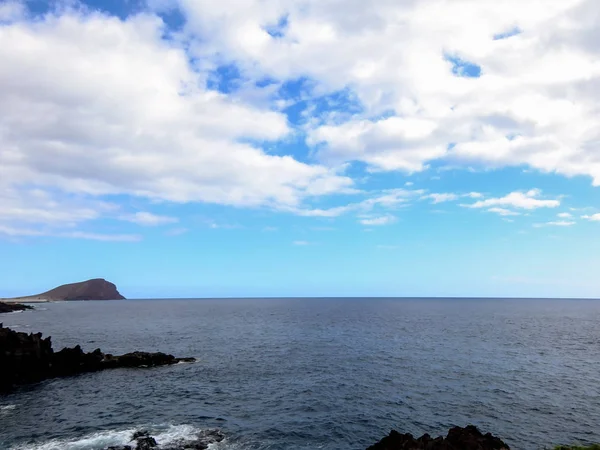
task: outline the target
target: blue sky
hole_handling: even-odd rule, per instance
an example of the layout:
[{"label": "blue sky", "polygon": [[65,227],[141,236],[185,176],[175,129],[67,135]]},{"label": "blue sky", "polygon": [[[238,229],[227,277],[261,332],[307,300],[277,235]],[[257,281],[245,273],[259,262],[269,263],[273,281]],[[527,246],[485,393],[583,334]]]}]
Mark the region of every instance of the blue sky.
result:
[{"label": "blue sky", "polygon": [[127,297],[349,296],[444,296],[599,297],[600,263],[600,128],[600,41],[597,3],[583,0],[551,0],[530,3],[463,0],[374,1],[367,11],[362,1],[327,0],[219,2],[208,0],[95,1],[0,1],[0,127],[0,297],[35,293],[63,283],[100,276],[112,280]]}]

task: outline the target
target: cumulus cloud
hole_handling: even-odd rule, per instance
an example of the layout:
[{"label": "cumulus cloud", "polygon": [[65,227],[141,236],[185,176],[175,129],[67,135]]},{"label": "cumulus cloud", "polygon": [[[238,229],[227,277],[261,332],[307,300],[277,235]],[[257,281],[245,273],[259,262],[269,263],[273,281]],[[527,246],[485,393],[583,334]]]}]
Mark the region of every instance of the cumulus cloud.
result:
[{"label": "cumulus cloud", "polygon": [[555,199],[540,199],[541,191],[537,189],[533,189],[526,192],[513,192],[503,197],[497,198],[491,198],[478,201],[472,204],[461,205],[470,208],[508,207],[529,210],[540,208],[554,208],[560,206],[560,201]]},{"label": "cumulus cloud", "polygon": [[[374,0],[366,10],[361,0],[248,0],[235,5],[211,0],[177,0],[186,23],[178,39],[164,39],[169,30],[152,10],[123,19],[81,9],[68,9],[31,20],[22,1],[1,2],[0,8],[0,225],[14,230],[20,224],[74,226],[116,213],[102,198],[123,195],[165,202],[204,202],[240,207],[268,208],[311,217],[336,217],[347,213],[399,208],[409,202],[404,190],[391,190],[372,198],[335,207],[316,200],[325,195],[357,192],[346,163],[360,162],[372,178],[382,171],[420,172],[437,162],[456,168],[522,166],[567,176],[585,175],[600,186],[600,34],[596,0],[463,0],[454,2]],[[478,194],[433,193],[433,204],[468,197],[478,201],[466,206],[512,216],[511,209],[555,208],[561,203],[534,190],[490,199]],[[226,94],[209,88],[223,66],[234,67],[240,76],[236,87]],[[288,154],[280,143],[288,139],[306,139],[310,154]],[[300,122],[288,119],[283,109],[292,105],[302,110]],[[27,202],[33,191],[44,192],[48,198]],[[163,0],[151,0],[152,8],[174,7]],[[289,82],[300,84],[299,92],[285,93]]]},{"label": "cumulus cloud", "polygon": [[251,78],[266,76],[281,80],[311,79],[313,97],[345,92],[342,105],[359,105],[352,113],[339,108],[315,118],[308,126],[308,141],[325,161],[355,160],[364,162],[373,170],[399,170],[414,172],[426,169],[430,161],[444,157],[460,165],[477,163],[487,167],[528,166],[544,172],[591,176],[595,184],[600,184],[599,118],[600,55],[599,20],[596,0],[533,0],[524,5],[522,1],[465,0],[458,2],[376,0],[366,10],[362,1],[318,0],[249,0],[233,9],[227,2],[217,6],[213,0],[178,1],[188,20],[187,32],[209,43],[195,48],[196,53],[215,65],[234,62],[243,74]]},{"label": "cumulus cloud", "polygon": [[568,219],[573,217],[572,214],[565,212],[557,214],[557,217],[564,219]]},{"label": "cumulus cloud", "polygon": [[0,26],[0,98],[0,185],[14,190],[17,185],[32,185],[66,193],[96,196],[119,194],[176,202],[207,202],[246,207],[263,206],[298,206],[306,198],[351,190],[352,180],[327,167],[300,162],[289,155],[272,155],[263,151],[261,142],[284,139],[291,133],[286,117],[281,113],[236,101],[206,87],[206,75],[192,67],[184,50],[163,39],[164,25],[156,16],[143,14],[124,20],[99,14],[69,11],[56,16],[51,14],[35,21],[15,20]]}]

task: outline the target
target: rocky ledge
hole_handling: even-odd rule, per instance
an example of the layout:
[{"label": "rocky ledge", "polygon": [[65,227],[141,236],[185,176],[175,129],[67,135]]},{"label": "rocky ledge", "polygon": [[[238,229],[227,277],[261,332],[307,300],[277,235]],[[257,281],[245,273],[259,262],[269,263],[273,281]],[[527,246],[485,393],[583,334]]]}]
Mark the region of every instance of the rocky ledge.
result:
[{"label": "rocky ledge", "polygon": [[142,430],[134,433],[131,440],[133,445],[117,446],[108,447],[106,450],[206,450],[210,444],[217,443],[223,441],[224,435],[218,430],[207,430],[200,432],[193,440],[182,440],[175,443],[171,443],[166,446],[162,446],[152,437],[148,431]]},{"label": "rocky ledge", "polygon": [[427,434],[415,439],[411,434],[402,434],[392,430],[389,435],[366,450],[477,450],[510,450],[509,446],[498,438],[488,433],[484,435],[474,426],[470,425],[464,428],[458,427],[451,428],[446,437],[432,438]]},{"label": "rocky ledge", "polygon": [[85,353],[79,345],[73,348],[65,348],[57,352],[53,350],[50,337],[43,339],[41,333],[29,334],[15,331],[0,324],[0,386],[0,390],[7,390],[16,385],[35,382],[50,378],[73,375],[113,368],[151,367],[175,364],[181,362],[194,362],[195,358],[177,358],[172,355],[163,353],[135,352],[117,356],[103,353],[99,348],[89,353]]},{"label": "rocky ledge", "polygon": [[32,309],[34,308],[30,306],[17,303],[10,303],[0,302],[0,313],[6,313],[27,310]]}]

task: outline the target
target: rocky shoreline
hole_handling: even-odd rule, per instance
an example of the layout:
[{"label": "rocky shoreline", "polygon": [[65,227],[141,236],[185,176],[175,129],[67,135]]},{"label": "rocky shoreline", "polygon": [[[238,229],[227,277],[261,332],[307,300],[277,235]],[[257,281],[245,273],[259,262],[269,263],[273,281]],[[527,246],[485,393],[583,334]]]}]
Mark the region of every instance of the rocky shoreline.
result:
[{"label": "rocky shoreline", "polygon": [[178,442],[172,443],[162,447],[149,432],[145,430],[135,431],[131,439],[131,445],[117,446],[108,447],[106,450],[206,450],[211,445],[223,441],[225,437],[220,430],[205,430],[200,432],[192,439],[183,439]]},{"label": "rocky shoreline", "polygon": [[[484,435],[474,426],[470,425],[464,428],[458,427],[451,428],[446,437],[431,438],[428,433],[416,439],[410,434],[403,434],[393,431],[386,437],[366,450],[510,450],[509,446],[501,440],[488,433]],[[224,440],[224,435],[218,430],[206,430],[198,433],[194,438],[173,443],[163,446],[147,431],[141,430],[133,434],[130,444],[126,445],[108,447],[104,450],[206,450],[210,445]]]},{"label": "rocky shoreline", "polygon": [[510,447],[500,439],[489,433],[483,434],[473,425],[469,425],[464,428],[456,427],[450,429],[446,437],[441,437],[433,438],[427,434],[415,439],[411,434],[402,434],[394,430],[386,437],[377,443],[369,447],[367,450],[510,450]]},{"label": "rocky shoreline", "polygon": [[1,302],[0,300],[0,313],[7,313],[28,310],[33,309],[33,307],[32,306],[16,303],[11,303]]},{"label": "rocky shoreline", "polygon": [[99,348],[87,354],[78,346],[54,352],[50,337],[43,339],[42,333],[30,334],[15,331],[0,324],[0,383],[0,391],[6,391],[17,385],[41,381],[45,379],[66,376],[115,368],[153,367],[175,364],[181,362],[193,362],[196,358],[177,358],[172,355],[158,352],[154,353],[138,351],[117,356],[103,353]]}]

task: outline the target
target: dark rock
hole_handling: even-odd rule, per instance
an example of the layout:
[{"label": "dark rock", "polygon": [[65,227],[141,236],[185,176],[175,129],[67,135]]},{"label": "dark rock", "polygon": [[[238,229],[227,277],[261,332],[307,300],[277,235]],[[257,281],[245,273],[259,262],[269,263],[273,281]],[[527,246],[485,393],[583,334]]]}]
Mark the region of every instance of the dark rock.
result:
[{"label": "dark rock", "polygon": [[139,430],[135,432],[134,433],[132,436],[132,440],[137,440],[137,439],[150,436],[150,432],[146,430]]},{"label": "dark rock", "polygon": [[135,450],[150,450],[157,447],[158,444],[154,438],[150,436],[147,436],[143,437],[138,437],[137,440],[137,444]]},{"label": "dark rock", "polygon": [[456,427],[450,429],[446,438],[440,437],[433,439],[427,433],[416,440],[411,434],[402,434],[392,430],[389,435],[366,450],[509,450],[509,446],[501,440],[488,433],[484,435],[474,426],[470,425],[464,428]]},{"label": "dark rock", "polygon": [[0,390],[6,390],[15,385],[38,381],[49,378],[73,375],[113,368],[151,367],[174,364],[183,361],[195,361],[194,357],[180,359],[168,354],[160,353],[136,352],[130,353],[120,356],[105,354],[99,349],[86,354],[79,345],[72,348],[65,348],[57,352],[53,351],[50,337],[43,339],[41,333],[29,334],[15,331],[9,328],[4,328],[0,323],[0,386]]},{"label": "dark rock", "polygon": [[28,310],[33,309],[33,307],[28,305],[25,305],[17,303],[10,303],[0,302],[0,313],[6,313],[20,311]]}]

